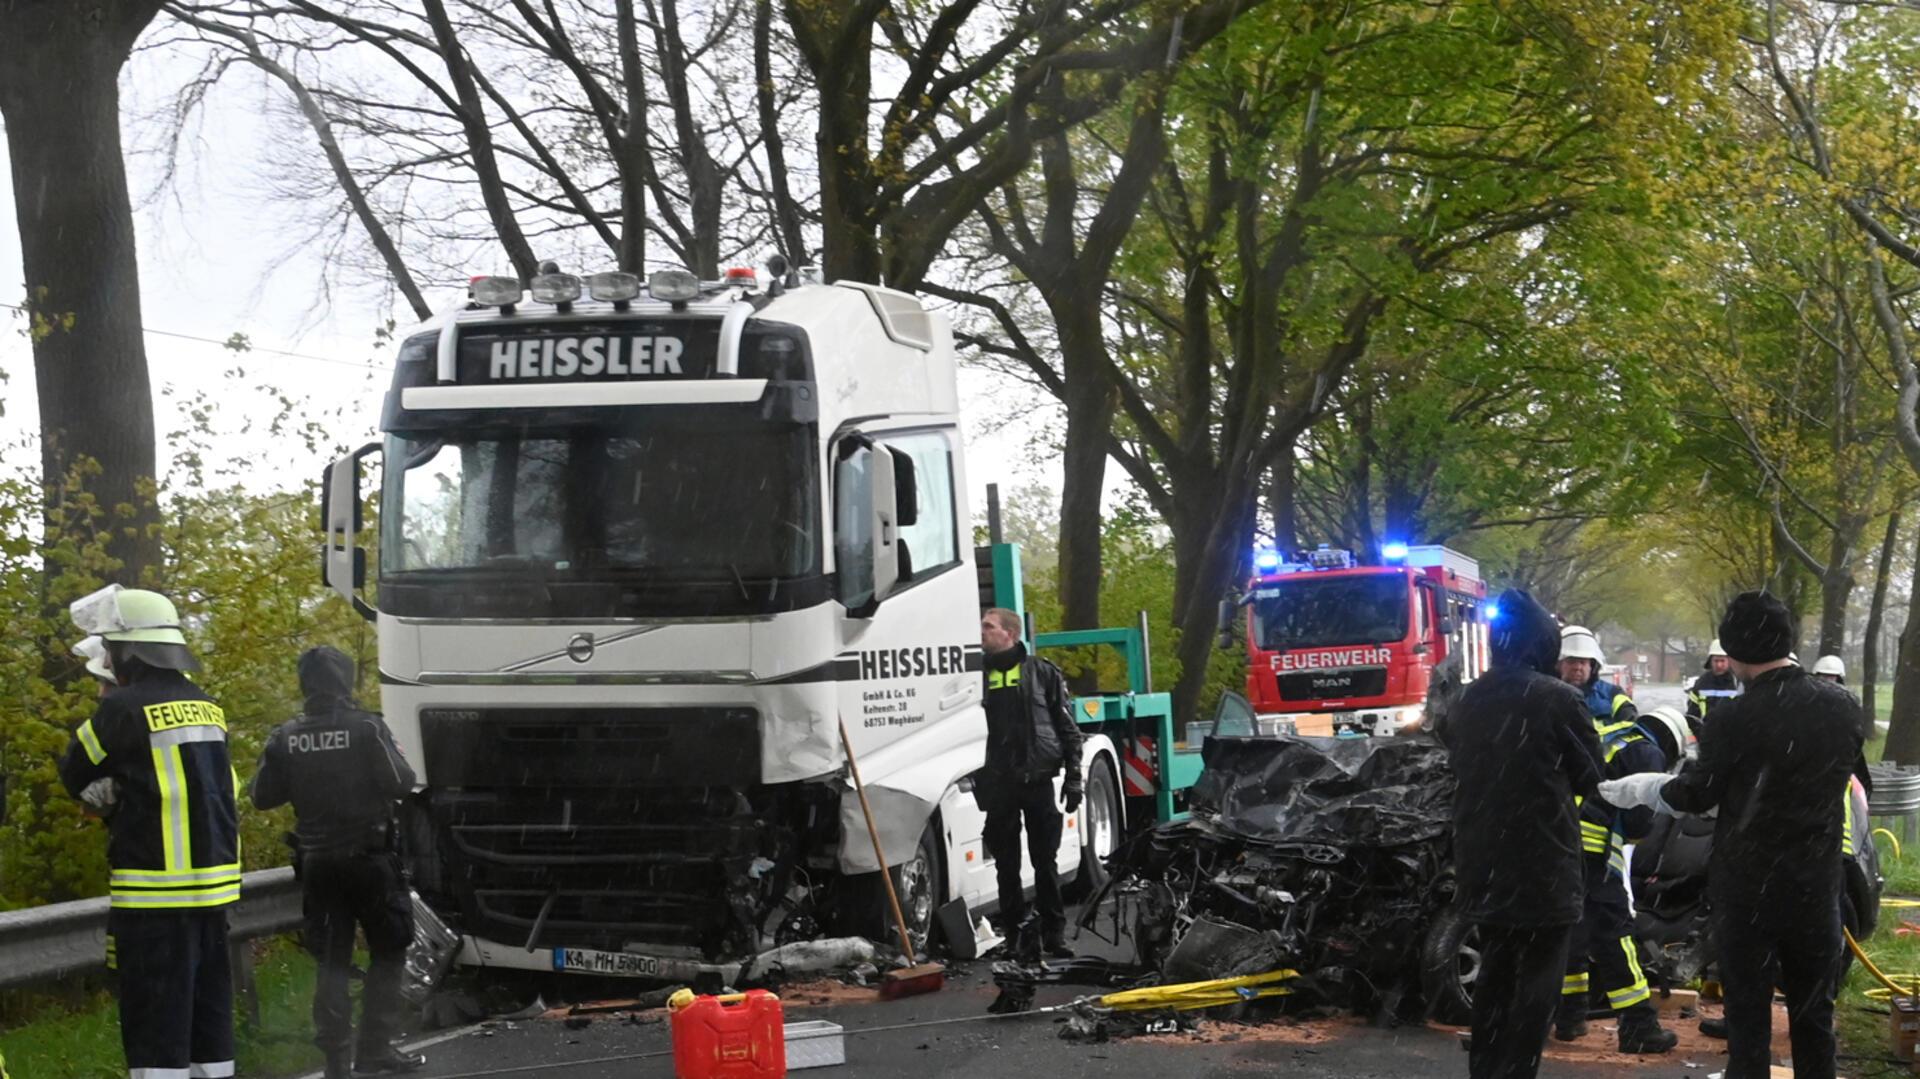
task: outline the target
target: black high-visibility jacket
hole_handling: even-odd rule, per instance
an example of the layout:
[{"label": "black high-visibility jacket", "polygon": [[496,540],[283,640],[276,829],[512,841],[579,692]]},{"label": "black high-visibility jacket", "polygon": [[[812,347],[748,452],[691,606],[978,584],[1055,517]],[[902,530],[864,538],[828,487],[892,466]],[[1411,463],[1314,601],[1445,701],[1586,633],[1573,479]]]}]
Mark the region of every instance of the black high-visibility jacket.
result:
[{"label": "black high-visibility jacket", "polygon": [[236,804],[237,778],[230,762],[225,713],[205,692],[179,672],[150,670],[132,684],[116,688],[101,700],[94,715],[76,729],[58,766],[63,785],[75,796],[98,779],[116,779],[120,800],[109,818],[109,856],[111,905],[125,909],[209,908],[236,902],[240,893],[240,842]]}]

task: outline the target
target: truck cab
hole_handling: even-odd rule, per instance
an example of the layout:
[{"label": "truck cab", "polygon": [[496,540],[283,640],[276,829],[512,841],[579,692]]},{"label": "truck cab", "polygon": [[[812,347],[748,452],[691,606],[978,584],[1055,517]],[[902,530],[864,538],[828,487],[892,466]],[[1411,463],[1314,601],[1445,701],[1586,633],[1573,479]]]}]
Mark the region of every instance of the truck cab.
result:
[{"label": "truck cab", "polygon": [[[381,417],[383,439],[333,463],[323,492],[326,579],[377,626],[382,707],[421,784],[403,807],[403,843],[415,887],[463,938],[466,963],[661,978],[734,973],[757,952],[799,939],[853,933],[887,940],[879,863],[848,774],[848,749],[856,754],[887,862],[914,933],[925,937],[937,906],[960,897],[976,909],[992,903],[967,778],[984,760],[979,596],[950,325],[911,295],[869,285],[809,281],[778,266],[765,285],[751,271],[704,283],[683,272],[538,277],[476,280],[470,302],[402,336]],[[382,459],[373,572],[363,540],[362,461]],[[1069,877],[1082,865],[1084,829],[1069,827],[1058,858]],[[1114,746],[1090,737],[1089,766]]]}]

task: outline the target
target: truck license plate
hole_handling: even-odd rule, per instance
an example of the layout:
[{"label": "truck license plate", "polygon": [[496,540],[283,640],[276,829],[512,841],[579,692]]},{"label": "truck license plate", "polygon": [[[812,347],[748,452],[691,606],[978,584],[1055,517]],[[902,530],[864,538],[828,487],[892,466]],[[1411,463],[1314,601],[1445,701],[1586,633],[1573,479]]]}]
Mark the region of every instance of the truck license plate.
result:
[{"label": "truck license plate", "polygon": [[554,953],[554,969],[559,972],[609,976],[665,979],[673,976],[680,964],[653,957],[627,953],[571,948],[555,948]]}]

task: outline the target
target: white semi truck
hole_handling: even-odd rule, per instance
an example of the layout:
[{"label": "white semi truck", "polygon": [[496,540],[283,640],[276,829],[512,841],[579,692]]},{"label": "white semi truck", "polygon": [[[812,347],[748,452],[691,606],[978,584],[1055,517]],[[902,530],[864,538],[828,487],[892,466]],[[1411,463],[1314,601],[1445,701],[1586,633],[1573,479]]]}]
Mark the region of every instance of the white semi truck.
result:
[{"label": "white semi truck", "polygon": [[[382,707],[422,786],[403,806],[402,839],[416,887],[463,938],[466,964],[680,979],[737,970],[739,961],[776,944],[848,932],[886,939],[878,866],[850,781],[838,727],[848,730],[910,923],[925,934],[937,906],[956,897],[989,908],[996,888],[967,778],[984,760],[979,597],[950,324],[911,295],[863,284],[804,281],[777,263],[764,288],[750,270],[705,283],[684,272],[537,277],[475,279],[470,301],[403,336],[381,418],[383,437],[329,467],[322,506],[327,581],[377,625]],[[1089,802],[1066,827],[1058,868],[1069,877],[1112,850],[1126,813],[1120,741],[1096,726],[1085,744]],[[381,454],[376,594],[369,597],[361,512],[361,462]],[[1104,703],[1081,718],[1097,723],[1120,715]]]}]

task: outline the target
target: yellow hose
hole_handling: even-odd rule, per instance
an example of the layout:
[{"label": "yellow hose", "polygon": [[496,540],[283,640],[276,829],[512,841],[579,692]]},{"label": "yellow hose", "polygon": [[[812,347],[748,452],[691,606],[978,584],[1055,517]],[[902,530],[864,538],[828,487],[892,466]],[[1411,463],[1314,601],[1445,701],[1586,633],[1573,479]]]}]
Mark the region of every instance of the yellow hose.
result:
[{"label": "yellow hose", "polygon": [[1879,987],[1867,989],[1864,994],[1871,999],[1885,1001],[1894,996],[1920,997],[1920,973],[1897,972],[1897,976],[1905,980],[1903,984],[1877,967],[1861,947],[1850,931],[1843,928],[1847,943],[1851,951],[1873,978],[1880,983]]},{"label": "yellow hose", "polygon": [[1873,829],[1871,836],[1885,835],[1893,845],[1894,859],[1898,860],[1902,857],[1901,850],[1901,845],[1897,837],[1889,829],[1882,827]]}]

